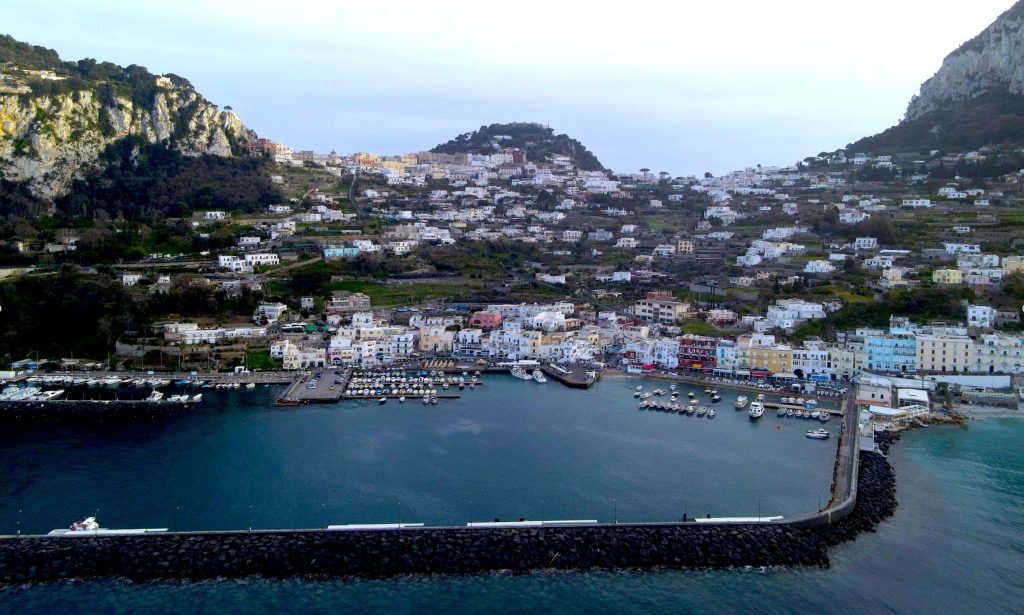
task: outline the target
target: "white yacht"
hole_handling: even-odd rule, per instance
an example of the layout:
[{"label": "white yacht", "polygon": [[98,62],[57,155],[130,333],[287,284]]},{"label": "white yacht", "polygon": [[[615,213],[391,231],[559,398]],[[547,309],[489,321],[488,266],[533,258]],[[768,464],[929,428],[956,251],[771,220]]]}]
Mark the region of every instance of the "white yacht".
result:
[{"label": "white yacht", "polygon": [[764,405],[762,401],[755,401],[751,403],[748,412],[750,419],[757,419],[761,417],[764,412]]},{"label": "white yacht", "polygon": [[735,408],[739,410],[746,408],[749,402],[748,397],[740,395],[742,396],[738,396],[735,402]]},{"label": "white yacht", "polygon": [[535,369],[532,373],[532,377],[536,382],[541,383],[546,383],[547,381],[546,377],[540,369]]},{"label": "white yacht", "polygon": [[829,439],[830,432],[822,428],[818,428],[813,430],[809,430],[805,433],[807,438],[816,439]]},{"label": "white yacht", "polygon": [[517,378],[524,380],[531,380],[534,378],[521,367],[515,367],[511,369],[511,375]]}]

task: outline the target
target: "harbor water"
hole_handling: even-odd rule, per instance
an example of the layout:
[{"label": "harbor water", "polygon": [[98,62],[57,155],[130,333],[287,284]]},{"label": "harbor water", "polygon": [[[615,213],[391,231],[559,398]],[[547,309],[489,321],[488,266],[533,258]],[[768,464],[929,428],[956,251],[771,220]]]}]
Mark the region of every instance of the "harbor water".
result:
[{"label": "harbor water", "polygon": [[[727,396],[714,420],[637,411],[631,392],[634,381],[609,379],[586,393],[497,377],[459,401],[433,407],[365,404],[271,410],[274,388],[213,396],[193,416],[162,419],[142,425],[111,425],[89,428],[49,425],[19,425],[4,431],[2,495],[5,533],[13,500],[44,499],[32,512],[56,523],[66,506],[83,506],[98,493],[129,512],[115,524],[150,524],[156,508],[188,494],[210,521],[182,506],[181,517],[191,524],[238,527],[232,518],[248,511],[230,500],[248,495],[273,511],[274,520],[302,525],[325,480],[349,507],[364,507],[351,521],[374,519],[385,509],[360,482],[403,497],[402,509],[425,522],[446,522],[441,501],[457,505],[449,490],[474,480],[454,493],[491,494],[496,506],[542,493],[554,515],[609,517],[582,496],[618,493],[620,517],[672,517],[676,507],[649,504],[648,492],[665,494],[681,487],[715,514],[748,514],[742,503],[753,497],[792,514],[809,509],[798,485],[829,480],[834,443],[802,439],[807,423],[768,414],[754,424],[733,409]],[[1024,595],[1018,579],[1024,570],[1024,525],[1018,513],[1024,503],[1024,420],[991,419],[972,423],[970,429],[932,428],[909,433],[893,450],[900,508],[878,531],[834,549],[830,569],[506,575],[366,581],[305,579],[133,584],[113,579],[0,589],[0,612],[264,612],[272,609],[363,612],[690,612],[694,611],[831,612],[853,607],[864,612],[1017,612]],[[440,470],[453,472],[454,479],[437,483]],[[475,471],[457,470],[475,457]],[[453,437],[477,442],[456,446]],[[483,407],[492,404],[503,412],[493,414]],[[163,466],[173,476],[153,475]],[[233,511],[218,517],[217,506]]]},{"label": "harbor water", "polygon": [[[167,527],[186,530],[266,528],[314,528],[326,524],[416,522],[432,525],[456,525],[494,519],[597,519],[603,521],[673,521],[688,516],[798,516],[812,513],[829,500],[836,441],[811,441],[803,436],[817,421],[778,419],[770,412],[756,422],[733,408],[735,394],[724,390],[716,419],[638,410],[632,389],[639,379],[610,378],[585,391],[498,375],[485,377],[485,386],[459,392],[464,397],[427,406],[416,399],[379,405],[375,400],[281,408],[272,405],[280,386],[234,391],[204,389],[204,401],[188,413],[137,421],[76,422],[9,421],[0,435],[0,457],[8,470],[0,480],[0,533],[42,533],[92,514],[107,527]],[[705,405],[711,405],[702,389],[696,390]],[[646,389],[668,385],[647,380]],[[838,433],[838,419],[828,425]]]}]

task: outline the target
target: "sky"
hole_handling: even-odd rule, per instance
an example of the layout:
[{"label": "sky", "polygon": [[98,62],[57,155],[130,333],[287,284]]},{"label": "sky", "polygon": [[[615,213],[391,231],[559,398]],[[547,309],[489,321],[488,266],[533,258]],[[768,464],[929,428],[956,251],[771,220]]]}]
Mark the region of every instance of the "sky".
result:
[{"label": "sky", "polygon": [[571,2],[524,0],[516,2],[294,0],[290,2],[177,0],[173,2],[5,0],[0,33],[57,50],[65,60],[89,57],[184,76],[211,102],[231,106],[250,129],[300,150],[401,154],[428,149],[459,134],[494,122],[537,121],[580,140],[608,167],[624,173],[644,167],[677,175],[721,173],[758,164],[782,166],[823,151],[832,151],[897,123],[919,86],[937,70],[945,56],[986,27],[1013,4],[1010,0],[867,0],[836,2],[816,0]]}]

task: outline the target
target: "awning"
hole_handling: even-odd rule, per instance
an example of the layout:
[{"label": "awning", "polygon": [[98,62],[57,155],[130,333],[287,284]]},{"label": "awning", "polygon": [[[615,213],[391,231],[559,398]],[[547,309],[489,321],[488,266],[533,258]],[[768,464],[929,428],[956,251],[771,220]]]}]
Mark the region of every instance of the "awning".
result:
[{"label": "awning", "polygon": [[736,370],[735,373],[738,376],[750,376],[751,372],[747,370]]},{"label": "awning", "polygon": [[797,379],[796,375],[793,373],[777,373],[772,375],[774,378],[783,379]]},{"label": "awning", "polygon": [[721,368],[716,368],[712,371],[715,373],[724,374],[732,374],[733,370]]},{"label": "awning", "polygon": [[821,382],[830,381],[831,379],[829,375],[824,373],[817,373],[815,374],[811,374],[810,378],[812,381],[816,381]]},{"label": "awning", "polygon": [[751,370],[750,376],[756,378],[764,378],[768,377],[768,372],[760,370]]}]

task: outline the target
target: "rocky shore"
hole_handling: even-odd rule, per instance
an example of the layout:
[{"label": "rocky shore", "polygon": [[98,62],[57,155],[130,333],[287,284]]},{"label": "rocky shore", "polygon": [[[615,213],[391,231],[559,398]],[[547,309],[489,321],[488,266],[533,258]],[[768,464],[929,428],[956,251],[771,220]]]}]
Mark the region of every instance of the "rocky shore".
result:
[{"label": "rocky shore", "polygon": [[870,530],[895,511],[895,476],[884,456],[867,452],[861,456],[857,503],[850,515],[841,520],[816,529],[801,529],[787,524],[707,525],[690,523],[654,525],[603,525],[582,527],[511,529],[428,528],[415,530],[363,532],[292,531],[199,533],[134,536],[57,538],[29,537],[0,539],[0,583],[11,584],[91,577],[124,577],[132,579],[202,579],[259,575],[269,577],[310,576],[376,578],[415,574],[466,574],[500,571],[524,572],[548,569],[571,570],[614,569],[690,569],[774,566],[829,566],[828,548]]}]

